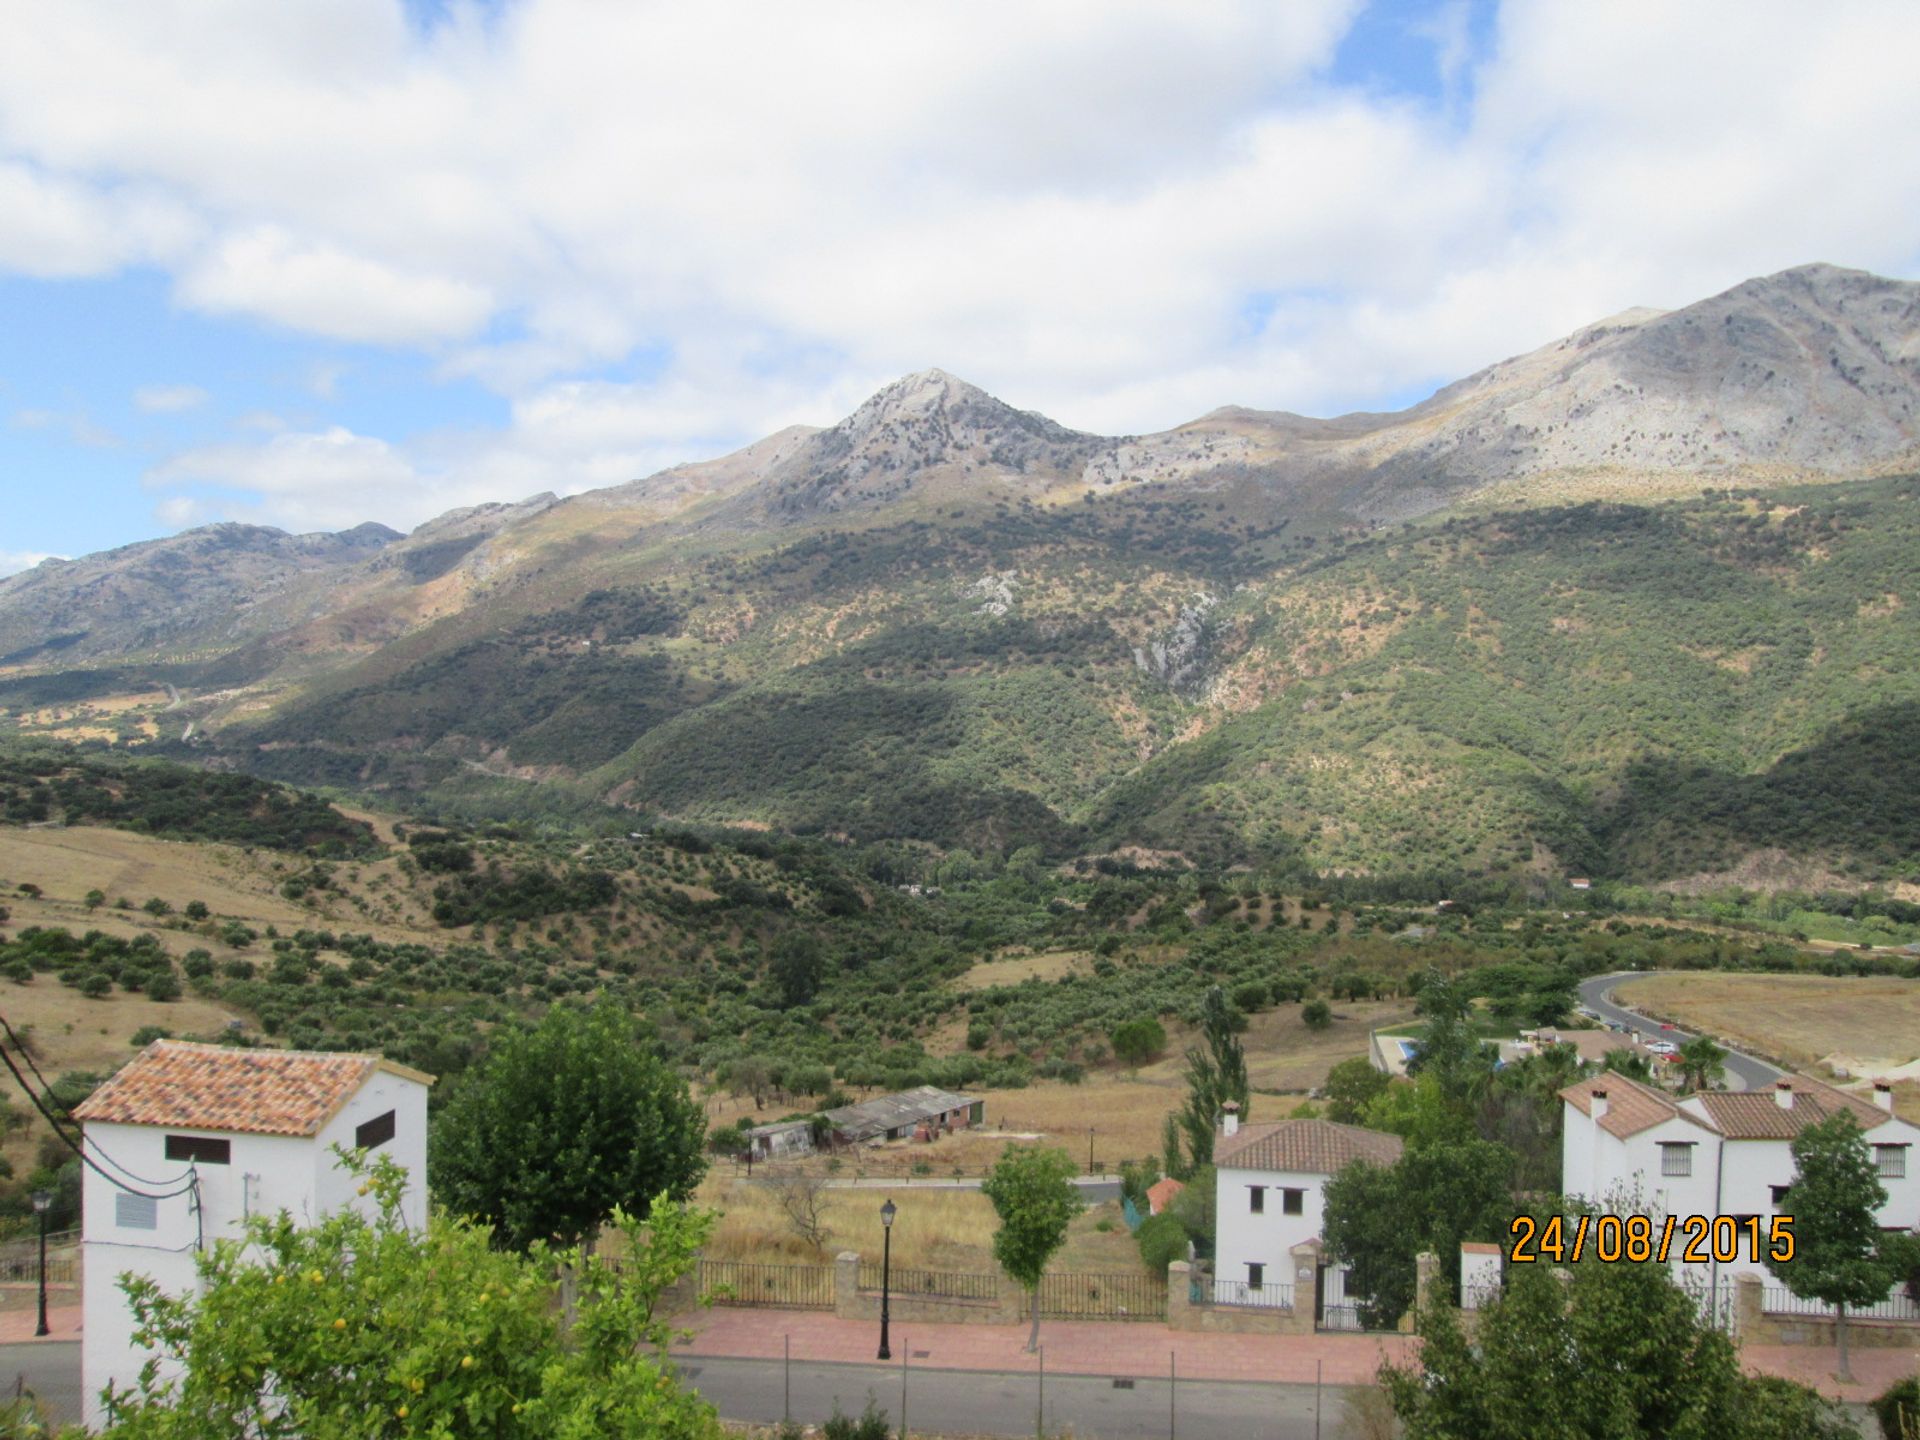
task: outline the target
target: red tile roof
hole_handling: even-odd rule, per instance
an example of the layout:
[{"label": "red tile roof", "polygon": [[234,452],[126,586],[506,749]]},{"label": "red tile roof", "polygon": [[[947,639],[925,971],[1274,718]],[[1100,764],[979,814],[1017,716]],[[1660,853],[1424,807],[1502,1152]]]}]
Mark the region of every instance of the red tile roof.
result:
[{"label": "red tile roof", "polygon": [[1262,1124],[1241,1126],[1237,1134],[1216,1143],[1214,1159],[1218,1167],[1324,1174],[1333,1175],[1357,1159],[1383,1166],[1394,1164],[1403,1150],[1403,1140],[1398,1136],[1318,1119],[1292,1119]]},{"label": "red tile roof", "polygon": [[1852,1114],[1863,1129],[1871,1129],[1893,1118],[1889,1112],[1813,1078],[1800,1075],[1791,1076],[1792,1108],[1780,1106],[1773,1090],[1739,1092],[1705,1091],[1684,1098],[1689,1103],[1698,1103],[1706,1118],[1690,1112],[1677,1097],[1664,1094],[1616,1072],[1585,1079],[1558,1092],[1563,1100],[1590,1116],[1594,1090],[1605,1090],[1609,1098],[1608,1112],[1599,1125],[1621,1139],[1669,1119],[1679,1118],[1729,1139],[1793,1139],[1803,1129],[1842,1109]]},{"label": "red tile roof", "polygon": [[1162,1213],[1175,1197],[1185,1189],[1184,1183],[1172,1177],[1164,1177],[1146,1190],[1150,1214],[1155,1215]]},{"label": "red tile roof", "polygon": [[78,1107],[74,1116],[81,1121],[307,1137],[317,1133],[377,1069],[429,1084],[434,1078],[373,1055],[251,1050],[162,1039],[152,1043]]}]

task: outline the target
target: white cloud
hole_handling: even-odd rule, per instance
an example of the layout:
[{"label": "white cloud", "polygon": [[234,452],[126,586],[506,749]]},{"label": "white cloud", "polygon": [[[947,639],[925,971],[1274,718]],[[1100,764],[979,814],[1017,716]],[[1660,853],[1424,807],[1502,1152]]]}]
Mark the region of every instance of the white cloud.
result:
[{"label": "white cloud", "polygon": [[64,559],[68,557],[38,552],[0,550],[0,579],[25,570],[31,569],[49,559]]},{"label": "white cloud", "polygon": [[197,386],[186,384],[164,384],[139,387],[134,393],[133,400],[136,408],[145,413],[178,413],[199,407],[209,399],[208,392]]},{"label": "white cloud", "polygon": [[[129,10],[19,0],[0,62],[0,267],[49,276],[158,265],[185,306],[264,320],[315,336],[418,348],[507,395],[514,421],[496,434],[362,436],[310,429],[195,456],[291,517],[341,514],[349,501],[394,524],[447,496],[577,488],[752,438],[796,418],[829,423],[884,378],[935,363],[1083,429],[1149,430],[1228,402],[1325,412],[1451,378],[1634,303],[1681,304],[1754,274],[1817,258],[1907,274],[1920,262],[1919,9],[1908,0],[1624,0],[1604,5],[1504,0],[1489,53],[1472,56],[1458,0],[1437,4],[1427,25],[1450,104],[1344,92],[1325,76],[1361,0],[1075,0],[1024,9],[864,0],[713,5],[530,0],[497,9],[461,2],[425,37],[409,27],[399,0],[153,0]],[[646,382],[606,382],[636,352],[669,358]]]},{"label": "white cloud", "polygon": [[15,412],[11,418],[13,426],[26,430],[54,430],[63,432],[72,444],[89,449],[117,449],[123,442],[119,436],[99,425],[82,411],[58,411],[42,408],[25,408]]}]

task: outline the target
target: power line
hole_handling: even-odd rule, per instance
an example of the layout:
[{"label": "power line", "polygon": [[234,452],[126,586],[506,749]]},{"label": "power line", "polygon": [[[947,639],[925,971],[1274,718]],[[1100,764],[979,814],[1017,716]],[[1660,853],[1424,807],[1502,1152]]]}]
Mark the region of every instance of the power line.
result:
[{"label": "power line", "polygon": [[28,1082],[5,1047],[0,1047],[0,1058],[38,1111],[48,1122],[57,1138],[75,1153],[81,1162],[110,1184],[127,1193],[158,1201],[197,1190],[197,1173],[190,1165],[184,1186],[158,1194],[136,1188],[106,1171],[59,1127],[58,1122]]},{"label": "power line", "polygon": [[[53,1087],[39,1070],[28,1048],[13,1029],[4,1015],[0,1013],[0,1027],[41,1085],[43,1093],[50,1097]],[[157,1180],[138,1174],[114,1159],[96,1140],[93,1147],[103,1160],[137,1185],[164,1186],[174,1183],[173,1179]],[[59,1121],[36,1101],[36,1106],[48,1119],[57,1136],[78,1152],[83,1147],[74,1143],[60,1128]],[[69,1114],[67,1123],[73,1123]]]}]

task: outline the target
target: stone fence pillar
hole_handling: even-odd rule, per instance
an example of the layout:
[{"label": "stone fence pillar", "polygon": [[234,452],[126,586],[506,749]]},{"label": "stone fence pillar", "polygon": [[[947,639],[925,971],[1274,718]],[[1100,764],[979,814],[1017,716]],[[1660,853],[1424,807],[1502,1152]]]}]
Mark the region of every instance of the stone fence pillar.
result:
[{"label": "stone fence pillar", "polygon": [[1416,1255],[1416,1292],[1413,1307],[1401,1318],[1398,1329],[1403,1333],[1413,1333],[1418,1315],[1424,1312],[1431,1303],[1436,1303],[1442,1293],[1440,1275],[1440,1259],[1436,1252],[1422,1251]]},{"label": "stone fence pillar", "polygon": [[841,1252],[834,1258],[834,1312],[838,1318],[861,1319],[858,1287],[860,1256],[855,1252]]},{"label": "stone fence pillar", "polygon": [[1167,1277],[1167,1323],[1171,1330],[1197,1330],[1201,1328],[1200,1317],[1195,1312],[1192,1303],[1192,1266],[1190,1262],[1178,1260],[1169,1263]]},{"label": "stone fence pillar", "polygon": [[1764,1282],[1762,1277],[1749,1272],[1734,1276],[1734,1308],[1733,1321],[1735,1338],[1742,1343],[1765,1343],[1776,1338],[1771,1333],[1764,1316]]}]

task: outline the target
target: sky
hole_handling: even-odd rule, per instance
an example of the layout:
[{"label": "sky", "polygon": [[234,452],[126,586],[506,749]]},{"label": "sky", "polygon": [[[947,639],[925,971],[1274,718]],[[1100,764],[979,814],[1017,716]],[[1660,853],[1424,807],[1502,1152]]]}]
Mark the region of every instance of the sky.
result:
[{"label": "sky", "polygon": [[661,4],[646,0],[11,0],[0,85],[0,573],[226,519],[312,532],[375,520],[404,530],[454,506],[610,485],[737,447],[791,423],[831,424],[891,378],[935,365],[1073,427],[1110,434],[1152,432],[1228,404],[1320,414],[1408,405],[1450,380],[1633,305],[1680,306],[1761,274],[1816,260],[1920,278],[1920,6],[1909,0],[1413,0],[836,0]]}]

